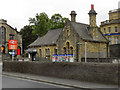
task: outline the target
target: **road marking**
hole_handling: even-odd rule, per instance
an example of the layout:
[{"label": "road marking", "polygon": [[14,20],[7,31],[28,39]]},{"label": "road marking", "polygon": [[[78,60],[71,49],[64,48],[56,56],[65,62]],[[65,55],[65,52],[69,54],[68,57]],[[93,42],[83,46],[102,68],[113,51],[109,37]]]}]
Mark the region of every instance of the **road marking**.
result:
[{"label": "road marking", "polygon": [[38,81],[37,81],[26,79],[15,77],[14,77],[3,75],[5,77],[16,79],[27,81],[31,81],[37,83],[45,84],[54,86],[64,88],[72,88],[70,87],[59,85],[52,84],[45,82],[40,81],[42,82]]}]

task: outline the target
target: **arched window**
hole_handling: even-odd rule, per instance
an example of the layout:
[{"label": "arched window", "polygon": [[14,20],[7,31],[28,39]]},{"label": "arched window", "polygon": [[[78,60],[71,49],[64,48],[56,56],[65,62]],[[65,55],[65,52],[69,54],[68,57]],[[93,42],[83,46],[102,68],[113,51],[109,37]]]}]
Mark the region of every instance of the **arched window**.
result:
[{"label": "arched window", "polygon": [[63,51],[64,49],[64,54],[66,54],[66,48],[64,46]]},{"label": "arched window", "polygon": [[69,48],[69,42],[67,42],[67,53],[69,54],[70,53]]},{"label": "arched window", "polygon": [[4,44],[6,41],[6,28],[3,26],[1,26],[0,29],[0,43]]},{"label": "arched window", "polygon": [[48,53],[46,54],[50,55],[50,49],[48,47]]},{"label": "arched window", "polygon": [[42,56],[42,51],[43,50],[39,49],[40,55],[41,58]]},{"label": "arched window", "polygon": [[57,49],[55,47],[54,52],[54,54],[58,55],[57,54]]},{"label": "arched window", "polygon": [[70,54],[73,54],[73,47],[70,47]]},{"label": "arched window", "polygon": [[45,55],[47,55],[47,49],[45,49]]}]

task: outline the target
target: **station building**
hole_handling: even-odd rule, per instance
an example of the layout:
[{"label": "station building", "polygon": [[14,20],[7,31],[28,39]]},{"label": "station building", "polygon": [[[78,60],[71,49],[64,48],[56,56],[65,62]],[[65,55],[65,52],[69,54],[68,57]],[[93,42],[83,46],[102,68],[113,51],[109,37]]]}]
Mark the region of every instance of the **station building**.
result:
[{"label": "station building", "polygon": [[[12,51],[7,48],[9,47],[8,42],[10,40],[14,40],[12,39],[17,40],[17,48],[18,49],[20,50],[18,50],[21,55],[22,53],[22,37],[19,33],[16,28],[14,28],[11,26],[7,24],[7,20],[1,19],[0,20],[0,45],[2,48],[3,49],[0,48],[1,50],[0,51],[3,53],[8,54],[10,54],[8,53]],[[16,51],[15,53],[17,54],[17,50]]]},{"label": "station building", "polygon": [[106,58],[108,55],[108,46],[109,42],[106,38],[102,33],[100,30],[101,29],[97,27],[96,22],[96,16],[97,14],[95,10],[94,9],[94,5],[91,5],[91,9],[88,14],[90,19],[89,19],[90,24],[89,25],[87,24],[76,22],[76,15],[77,15],[75,11],[71,11],[70,16],[71,14],[71,21],[68,20],[65,25],[64,28],[55,29],[47,32],[47,34],[42,37],[38,37],[35,41],[28,46],[29,48],[25,51],[29,53],[29,56],[30,60],[34,60],[34,57],[39,57],[39,58],[43,57],[44,58],[48,57],[51,61],[52,59],[52,55],[60,55],[62,54],[67,55],[72,54],[74,59],[74,62],[82,62],[83,59],[88,58]]}]

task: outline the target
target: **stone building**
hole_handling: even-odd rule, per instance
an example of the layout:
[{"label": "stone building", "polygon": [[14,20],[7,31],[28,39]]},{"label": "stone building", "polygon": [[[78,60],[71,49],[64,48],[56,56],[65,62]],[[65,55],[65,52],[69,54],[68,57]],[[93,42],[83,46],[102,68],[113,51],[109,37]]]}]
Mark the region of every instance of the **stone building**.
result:
[{"label": "stone building", "polygon": [[76,22],[76,15],[77,15],[75,11],[71,11],[70,16],[71,14],[71,21],[68,20],[65,25],[64,28],[55,29],[50,31],[48,31],[46,35],[42,37],[38,37],[33,43],[28,46],[29,48],[25,51],[29,53],[29,58],[34,59],[34,57],[47,57],[51,60],[52,59],[52,55],[71,55],[72,53],[75,62],[82,62],[82,59],[91,58],[106,58],[108,55],[108,44],[109,42],[105,37],[97,26],[96,23],[96,16],[97,14],[95,10],[94,9],[94,4],[93,6],[92,4],[91,9],[88,14],[89,14],[90,20],[90,25],[82,23],[80,23]]},{"label": "stone building", "polygon": [[[8,53],[12,51],[8,49],[8,40],[12,40],[13,39],[17,40],[17,49],[19,49],[21,54],[22,54],[22,37],[19,33],[16,28],[14,28],[7,24],[7,21],[3,19],[0,19],[0,46],[4,47],[3,48],[2,52],[7,54]],[[17,55],[17,51],[16,49],[16,53]]]},{"label": "stone building", "polygon": [[102,32],[110,42],[108,43],[111,45],[116,44],[120,44],[120,7],[119,9],[111,10],[109,12],[109,20],[108,20],[101,22],[101,23],[100,27]]}]

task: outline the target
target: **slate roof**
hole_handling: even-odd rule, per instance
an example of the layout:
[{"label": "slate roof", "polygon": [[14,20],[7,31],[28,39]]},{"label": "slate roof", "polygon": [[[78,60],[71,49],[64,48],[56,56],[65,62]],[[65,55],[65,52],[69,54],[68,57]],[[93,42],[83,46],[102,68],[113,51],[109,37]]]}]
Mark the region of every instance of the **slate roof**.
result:
[{"label": "slate roof", "polygon": [[47,32],[47,34],[42,37],[38,37],[33,43],[29,45],[29,47],[34,46],[38,46],[51,45],[55,45],[58,38],[62,30],[62,28],[58,28],[60,29],[55,29]]},{"label": "slate roof", "polygon": [[89,41],[100,42],[108,42],[108,41],[99,29],[98,30],[98,40],[94,40],[91,35],[89,31],[89,25],[81,23],[73,22],[71,22],[72,25],[75,30],[83,40]]},{"label": "slate roof", "polygon": [[[82,39],[87,41],[102,42],[108,42],[108,41],[99,29],[98,32],[98,40],[94,40],[91,35],[89,31],[89,25],[81,23],[74,22],[70,22],[75,31],[76,31],[81,38]],[[61,28],[59,29],[55,29],[47,32],[47,34],[42,37],[38,37],[33,43],[28,46],[28,47],[37,46],[52,45],[56,45],[56,42],[59,37],[59,36],[63,29]]]}]

